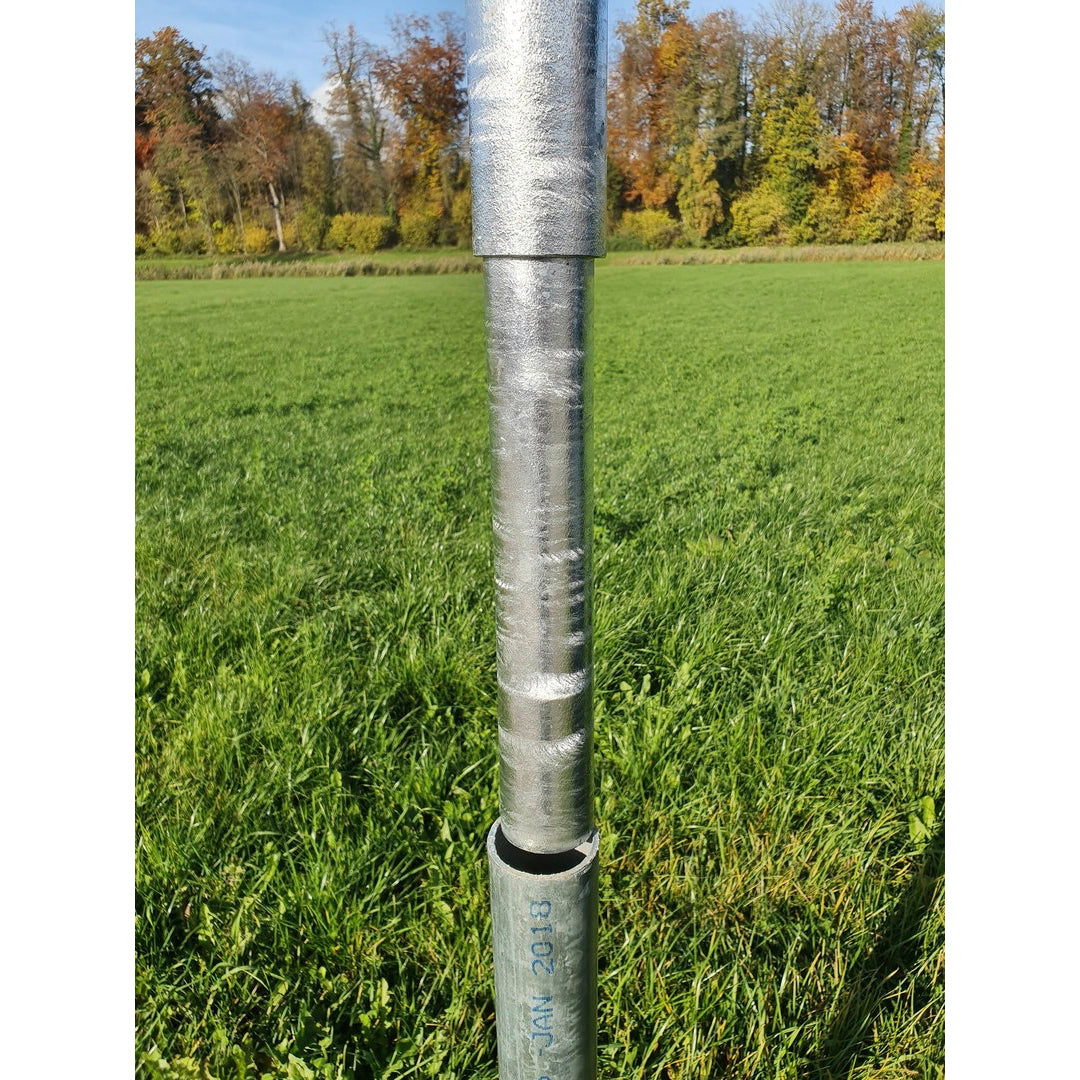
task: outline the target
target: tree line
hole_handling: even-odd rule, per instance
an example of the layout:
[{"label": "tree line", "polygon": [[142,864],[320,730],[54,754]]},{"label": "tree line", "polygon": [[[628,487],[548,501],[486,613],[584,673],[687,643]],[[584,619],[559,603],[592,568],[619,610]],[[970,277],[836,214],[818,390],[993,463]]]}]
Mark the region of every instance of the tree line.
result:
[{"label": "tree line", "polygon": [[[687,0],[638,0],[634,19],[618,24],[608,69],[608,230],[611,249],[686,245],[797,244],[941,239],[944,234],[944,17],[921,1],[890,16],[875,14],[871,0],[840,0],[830,11],[806,0],[777,0],[749,25],[730,10],[689,18]],[[390,47],[374,47],[349,26],[327,25],[322,34],[328,97],[319,108],[301,86],[226,53],[210,57],[171,26],[136,41],[135,127],[136,251],[222,253],[334,249],[368,251],[401,243],[408,247],[468,246],[471,231],[464,34],[455,16],[394,18]]]}]

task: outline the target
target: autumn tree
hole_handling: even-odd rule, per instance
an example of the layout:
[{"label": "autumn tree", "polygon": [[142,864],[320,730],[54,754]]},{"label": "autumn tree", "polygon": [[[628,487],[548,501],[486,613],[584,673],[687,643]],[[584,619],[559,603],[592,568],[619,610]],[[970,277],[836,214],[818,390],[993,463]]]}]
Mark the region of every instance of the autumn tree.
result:
[{"label": "autumn tree", "polygon": [[936,117],[944,118],[944,14],[920,2],[911,7],[902,8],[897,14],[895,44],[901,92],[896,171],[901,175],[907,172],[913,156],[923,149],[927,135]]},{"label": "autumn tree", "polygon": [[912,157],[909,169],[905,177],[905,196],[910,222],[907,238],[920,241],[940,239],[944,231],[944,171],[942,162],[932,160],[921,152]]},{"label": "autumn tree", "polygon": [[729,208],[740,186],[745,164],[747,91],[745,36],[732,12],[711,13],[695,23],[688,19],[683,0],[640,0],[635,20],[617,26],[620,48],[609,87],[609,142],[611,162],[622,191],[615,208],[678,208],[681,215],[695,218],[691,231],[702,238],[714,234],[727,219]]},{"label": "autumn tree", "polygon": [[753,182],[760,179],[797,100],[809,97],[816,105],[822,80],[822,56],[826,26],[824,10],[818,5],[804,0],[774,0],[772,6],[762,11],[750,36],[749,62],[752,91],[748,122],[749,136],[753,151],[748,167]]},{"label": "autumn tree", "polygon": [[638,0],[635,20],[617,24],[616,33],[621,45],[609,88],[609,151],[618,172],[625,178],[624,205],[638,205],[650,209],[661,208],[675,201],[677,182],[673,167],[677,149],[673,144],[673,133],[681,126],[688,127],[686,83],[693,78],[694,33],[686,19],[687,0]]},{"label": "autumn tree", "polygon": [[228,127],[228,133],[238,152],[238,160],[249,176],[263,186],[269,197],[280,252],[286,251],[281,212],[281,181],[290,163],[291,138],[294,132],[294,123],[286,87],[271,71],[255,72],[246,60],[224,53],[215,68],[219,99]]},{"label": "autumn tree", "polygon": [[677,203],[681,219],[694,236],[704,241],[713,233],[723,220],[723,207],[716,175],[716,160],[709,150],[704,138],[699,135],[691,145],[680,152],[678,161],[679,185]]},{"label": "autumn tree", "polygon": [[[207,165],[207,153],[215,137],[219,118],[215,106],[211,74],[205,63],[205,49],[198,49],[172,26],[166,26],[150,36],[138,39],[135,44],[135,123],[137,176],[142,170],[153,169],[151,181],[157,188],[156,197],[163,210],[174,197],[179,210],[181,223],[186,224],[192,209],[191,201],[206,203],[209,197],[210,181]],[[208,232],[209,224],[204,204],[200,217]]]},{"label": "autumn tree", "polygon": [[450,218],[454,192],[461,185],[465,105],[465,74],[464,34],[455,16],[445,12],[434,20],[418,16],[393,19],[392,26],[394,49],[379,52],[372,70],[402,128],[395,144],[395,173],[399,190],[404,200],[437,207],[445,217]]},{"label": "autumn tree", "polygon": [[[914,0],[891,15],[875,13],[873,0],[836,0],[831,9],[809,0],[771,0],[749,29],[732,10],[713,11],[691,18],[688,0],[636,0],[633,17],[617,26],[609,76],[607,200],[614,244],[653,246],[691,240],[705,244],[831,242],[936,239],[944,232],[944,16],[926,0]],[[396,18],[390,47],[378,48],[359,37],[353,25],[323,31],[328,94],[326,124],[303,89],[226,55],[211,67],[205,53],[168,26],[136,42],[136,248],[145,251],[266,250],[271,216],[279,246],[319,247],[330,233],[361,249],[398,239],[413,248],[458,241],[471,231],[469,164],[465,142],[464,37],[459,22],[447,15]]]},{"label": "autumn tree", "polygon": [[330,23],[323,31],[323,40],[327,49],[324,64],[330,87],[328,114],[342,141],[343,173],[351,203],[357,208],[365,208],[369,201],[391,217],[395,212],[383,156],[387,135],[387,119],[381,104],[382,92],[375,73],[379,52],[356,33],[354,25],[350,23],[343,31]]},{"label": "autumn tree", "polygon": [[826,35],[823,48],[823,66],[825,70],[823,105],[823,119],[831,134],[840,136],[847,132],[854,132],[864,147],[873,140],[869,125],[874,109],[878,81],[873,70],[874,55],[878,48],[880,28],[873,12],[872,0],[837,0],[835,22]]},{"label": "autumn tree", "polygon": [[860,149],[859,136],[851,131],[839,136],[824,133],[819,146],[817,168],[819,184],[814,193],[805,218],[809,230],[815,240],[824,243],[843,243],[853,239],[853,217],[867,185],[867,162]]}]

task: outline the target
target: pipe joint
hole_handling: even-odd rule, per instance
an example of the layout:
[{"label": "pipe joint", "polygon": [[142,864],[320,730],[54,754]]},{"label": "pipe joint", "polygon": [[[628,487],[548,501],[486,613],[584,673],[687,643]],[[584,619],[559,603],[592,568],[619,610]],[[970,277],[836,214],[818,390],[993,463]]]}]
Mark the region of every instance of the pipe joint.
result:
[{"label": "pipe joint", "polygon": [[565,0],[559,4],[537,0],[471,0],[467,6],[467,46],[474,253],[479,256],[602,256],[605,252],[606,154],[606,0]]}]

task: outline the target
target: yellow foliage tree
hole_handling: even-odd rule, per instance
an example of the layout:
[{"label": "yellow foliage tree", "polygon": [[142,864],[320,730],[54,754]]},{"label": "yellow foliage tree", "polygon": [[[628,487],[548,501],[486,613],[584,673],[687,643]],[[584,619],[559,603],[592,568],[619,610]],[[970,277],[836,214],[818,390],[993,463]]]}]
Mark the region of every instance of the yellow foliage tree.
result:
[{"label": "yellow foliage tree", "polygon": [[682,234],[681,224],[663,210],[645,209],[624,214],[609,241],[612,250],[658,250],[677,246]]},{"label": "yellow foliage tree", "polygon": [[750,245],[773,245],[784,244],[788,238],[785,226],[786,208],[780,196],[768,186],[762,185],[736,199],[731,205],[732,225],[732,237],[738,242]]},{"label": "yellow foliage tree", "polygon": [[872,177],[868,187],[859,199],[853,219],[855,238],[863,242],[901,241],[905,238],[909,225],[902,188],[896,182],[891,173],[879,172]]},{"label": "yellow foliage tree", "polygon": [[271,231],[260,224],[248,224],[243,231],[243,244],[247,254],[264,254],[270,251],[273,238]]},{"label": "yellow foliage tree", "polygon": [[806,223],[815,240],[822,243],[842,243],[852,241],[855,231],[852,217],[866,187],[866,161],[859,148],[858,136],[851,132],[840,136],[826,136],[821,143],[818,166],[823,182],[816,191],[807,213]]},{"label": "yellow foliage tree", "polygon": [[678,165],[681,178],[677,200],[678,210],[684,224],[690,232],[703,241],[722,221],[723,209],[719,186],[715,177],[716,169],[716,160],[699,134],[690,146],[680,153]]},{"label": "yellow foliage tree", "polygon": [[807,212],[806,225],[815,241],[819,243],[836,244],[847,242],[852,238],[853,233],[849,215],[833,183],[828,183],[816,191]]},{"label": "yellow foliage tree", "polygon": [[910,168],[905,180],[905,192],[911,223],[907,236],[907,240],[920,241],[940,239],[944,231],[944,182],[943,171],[940,166],[923,155],[917,154],[912,158]]}]

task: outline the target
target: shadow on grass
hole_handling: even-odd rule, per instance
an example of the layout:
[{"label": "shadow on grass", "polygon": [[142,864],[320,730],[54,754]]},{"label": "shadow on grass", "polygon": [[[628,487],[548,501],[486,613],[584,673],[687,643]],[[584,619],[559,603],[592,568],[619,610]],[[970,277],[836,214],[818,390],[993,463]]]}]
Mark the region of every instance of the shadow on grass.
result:
[{"label": "shadow on grass", "polygon": [[913,999],[904,1003],[904,1013],[916,1016],[931,1003],[932,981],[915,970],[922,958],[924,919],[931,909],[944,874],[945,856],[945,832],[943,819],[924,850],[917,869],[904,894],[882,925],[873,948],[848,972],[844,997],[818,1054],[810,1059],[806,1075],[817,1080],[846,1080],[857,1067],[868,1064],[878,1023],[894,1011],[896,998],[902,993]]}]

